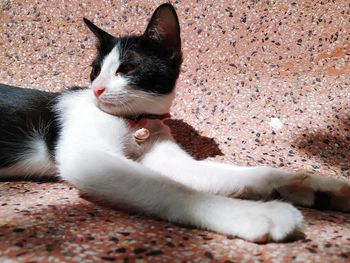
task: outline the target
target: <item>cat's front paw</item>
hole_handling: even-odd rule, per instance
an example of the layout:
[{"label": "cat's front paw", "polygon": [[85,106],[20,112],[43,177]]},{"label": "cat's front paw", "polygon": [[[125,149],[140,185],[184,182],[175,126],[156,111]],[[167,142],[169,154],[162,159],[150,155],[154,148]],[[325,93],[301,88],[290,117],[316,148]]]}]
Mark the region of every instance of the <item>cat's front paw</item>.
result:
[{"label": "cat's front paw", "polygon": [[350,182],[346,180],[338,179],[330,177],[311,175],[301,173],[294,175],[293,179],[287,184],[275,189],[275,192],[284,200],[297,204],[318,209],[328,209],[346,212],[350,212]]},{"label": "cat's front paw", "polygon": [[238,236],[245,239],[256,243],[277,242],[281,242],[293,237],[300,233],[299,231],[303,221],[303,217],[300,211],[291,205],[289,204],[276,201],[270,201],[272,202],[261,203],[252,211],[251,211],[244,216],[246,218],[241,218],[242,222],[239,223]]},{"label": "cat's front paw", "polygon": [[[199,194],[192,195],[185,199],[180,199],[178,203],[173,204],[167,212],[165,218],[170,221],[181,223],[190,224],[202,228],[220,233],[232,235],[255,243],[278,242],[287,241],[296,234],[300,234],[300,230],[303,220],[302,213],[290,204],[277,201],[263,202],[235,199],[219,196],[205,195]],[[164,218],[164,215],[159,215]]]}]

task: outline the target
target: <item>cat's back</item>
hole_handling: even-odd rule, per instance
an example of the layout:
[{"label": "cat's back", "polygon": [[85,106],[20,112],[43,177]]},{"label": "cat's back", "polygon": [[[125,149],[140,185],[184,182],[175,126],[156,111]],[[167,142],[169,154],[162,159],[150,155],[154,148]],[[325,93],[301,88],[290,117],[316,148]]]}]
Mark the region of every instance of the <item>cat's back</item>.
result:
[{"label": "cat's back", "polygon": [[[3,84],[0,84],[0,107],[1,111],[0,113],[2,117],[0,120],[1,122],[5,122],[6,114],[10,114],[14,113],[19,114],[19,113],[26,114],[30,114],[34,111],[50,109],[49,105],[54,102],[55,98],[61,94],[59,93],[54,93],[37,90],[32,89],[28,89],[11,86]],[[11,120],[14,116],[11,116]]]},{"label": "cat's back", "polygon": [[55,116],[54,106],[60,93],[54,93],[30,89],[20,88],[3,84],[0,84],[0,167],[7,167],[14,164],[34,147],[37,147],[36,143],[40,140],[48,146],[48,151],[53,151],[55,141],[57,138],[57,119]]},{"label": "cat's back", "polygon": [[54,93],[30,89],[20,88],[3,84],[0,84],[0,135],[2,140],[6,139],[5,134],[11,132],[15,135],[14,129],[21,129],[25,131],[30,128],[37,128],[39,124],[41,125],[54,119],[54,104],[56,103],[56,99],[61,93]]}]

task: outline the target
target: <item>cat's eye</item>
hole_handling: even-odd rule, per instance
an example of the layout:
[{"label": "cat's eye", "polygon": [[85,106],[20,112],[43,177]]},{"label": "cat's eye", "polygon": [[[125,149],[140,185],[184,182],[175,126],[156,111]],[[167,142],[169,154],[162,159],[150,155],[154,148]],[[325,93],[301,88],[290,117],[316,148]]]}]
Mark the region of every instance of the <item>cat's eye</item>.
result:
[{"label": "cat's eye", "polygon": [[129,64],[124,64],[120,65],[116,72],[116,74],[120,73],[125,74],[127,75],[132,73],[135,69],[135,65],[128,63]]},{"label": "cat's eye", "polygon": [[93,80],[100,74],[101,68],[98,66],[93,66],[90,76],[91,80]]}]

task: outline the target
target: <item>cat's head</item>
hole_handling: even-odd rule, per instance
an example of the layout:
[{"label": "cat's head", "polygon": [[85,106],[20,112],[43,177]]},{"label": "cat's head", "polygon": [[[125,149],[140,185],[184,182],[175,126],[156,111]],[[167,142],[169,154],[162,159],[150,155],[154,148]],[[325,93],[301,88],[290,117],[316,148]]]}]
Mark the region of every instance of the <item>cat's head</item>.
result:
[{"label": "cat's head", "polygon": [[91,87],[94,93],[98,107],[102,110],[111,114],[123,116],[146,113],[157,114],[163,114],[168,112],[174,97],[175,83],[179,75],[182,58],[180,32],[180,28],[176,12],[172,5],[168,4],[163,4],[156,9],[143,35],[119,37],[115,37],[104,31],[95,25],[90,21],[84,18],[85,23],[98,39],[97,49],[98,53],[92,64],[92,70],[90,76],[92,82]]}]

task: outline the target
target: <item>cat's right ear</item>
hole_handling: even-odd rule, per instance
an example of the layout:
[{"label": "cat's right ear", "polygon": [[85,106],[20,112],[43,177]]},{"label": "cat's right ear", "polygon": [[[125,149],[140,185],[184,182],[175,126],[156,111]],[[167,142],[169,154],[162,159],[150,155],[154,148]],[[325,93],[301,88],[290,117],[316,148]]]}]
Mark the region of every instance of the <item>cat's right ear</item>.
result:
[{"label": "cat's right ear", "polygon": [[97,26],[91,22],[91,21],[84,17],[83,19],[86,25],[94,34],[100,42],[100,43],[112,40],[114,37]]}]

